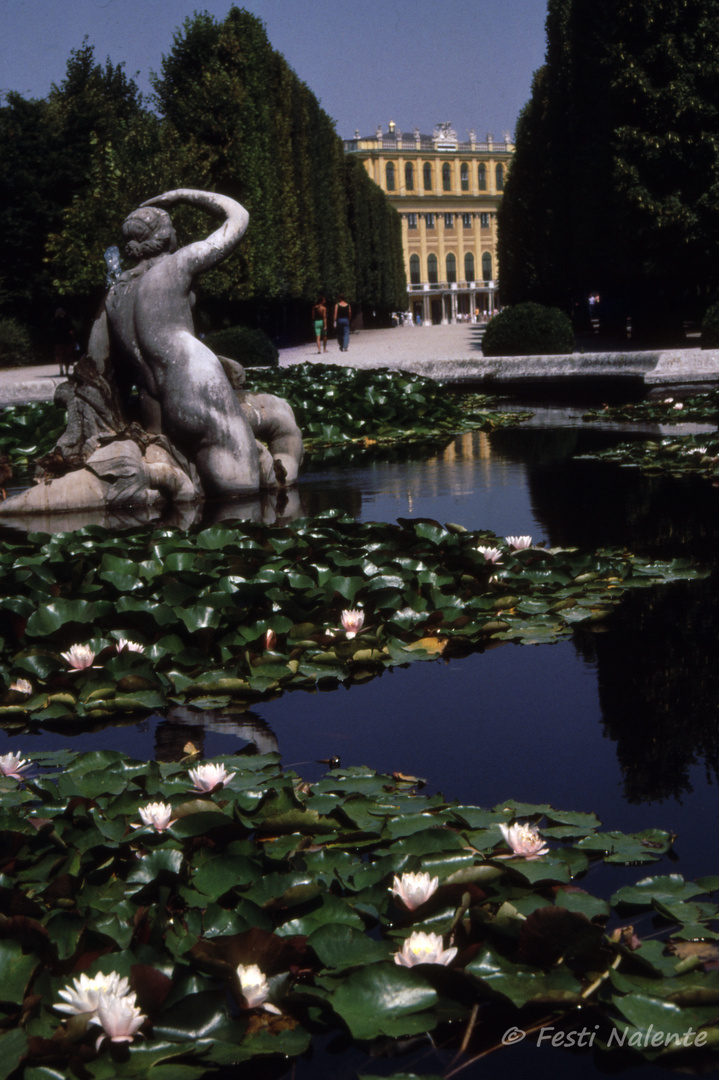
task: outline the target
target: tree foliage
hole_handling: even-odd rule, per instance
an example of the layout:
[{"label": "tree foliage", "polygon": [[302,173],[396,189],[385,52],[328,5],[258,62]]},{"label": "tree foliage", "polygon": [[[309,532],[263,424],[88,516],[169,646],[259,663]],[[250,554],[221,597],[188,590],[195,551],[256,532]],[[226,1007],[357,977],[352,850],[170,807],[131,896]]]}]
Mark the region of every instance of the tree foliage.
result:
[{"label": "tree foliage", "polygon": [[636,329],[651,322],[660,325],[666,312],[680,317],[700,313],[719,283],[714,253],[719,236],[719,70],[716,59],[719,42],[719,2],[715,0],[628,0],[620,5],[613,0],[585,4],[577,0],[549,0],[546,65],[535,77],[531,99],[518,122],[516,159],[507,182],[500,222],[500,262],[504,296],[511,301],[531,299],[565,306],[595,290],[623,317],[631,313]]},{"label": "tree foliage", "polygon": [[[98,63],[87,40],[69,57],[65,79],[42,101],[28,101],[11,93],[0,111],[0,303],[30,322],[47,322],[58,297],[81,315],[90,315],[104,284],[104,248],[119,241],[123,217],[148,197],[176,186],[206,188],[237,198],[250,212],[250,227],[237,254],[201,279],[205,329],[242,321],[290,333],[309,326],[308,306],[322,291],[330,298],[342,292],[355,304],[387,310],[397,307],[405,287],[398,216],[369,178],[350,178],[340,137],[313,94],[269,43],[262,21],[234,6],[222,22],[203,12],[185,20],[154,79],[154,110],[147,107],[138,89],[120,65]],[[173,217],[181,243],[207,233],[207,220],[195,210],[180,207]]]}]

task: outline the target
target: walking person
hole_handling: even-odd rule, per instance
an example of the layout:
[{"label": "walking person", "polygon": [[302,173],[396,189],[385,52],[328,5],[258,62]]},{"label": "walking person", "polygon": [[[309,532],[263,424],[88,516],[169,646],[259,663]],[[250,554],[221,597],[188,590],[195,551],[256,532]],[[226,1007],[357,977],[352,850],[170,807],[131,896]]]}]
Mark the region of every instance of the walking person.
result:
[{"label": "walking person", "polygon": [[347,351],[349,339],[349,331],[351,315],[351,307],[342,294],[340,294],[334,309],[334,326],[336,327],[340,351]]},{"label": "walking person", "polygon": [[[327,313],[326,298],[321,295],[318,301],[313,307],[312,313],[318,353],[327,351]],[[321,343],[324,347],[324,350],[321,349]]]}]

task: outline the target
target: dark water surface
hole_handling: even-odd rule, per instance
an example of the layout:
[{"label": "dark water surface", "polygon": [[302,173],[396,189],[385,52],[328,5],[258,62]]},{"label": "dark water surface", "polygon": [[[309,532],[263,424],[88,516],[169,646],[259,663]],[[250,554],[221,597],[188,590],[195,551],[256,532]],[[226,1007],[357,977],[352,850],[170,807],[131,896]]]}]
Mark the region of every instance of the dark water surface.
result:
[{"label": "dark water surface", "polygon": [[[318,761],[339,755],[342,763],[418,775],[450,799],[491,806],[508,797],[596,813],[606,827],[630,832],[653,826],[676,832],[676,858],[644,868],[602,868],[584,884],[603,895],[649,874],[676,872],[688,877],[719,873],[718,827],[719,701],[717,555],[719,548],[719,490],[707,484],[649,477],[635,471],[572,457],[617,440],[617,433],[579,424],[561,414],[558,427],[544,425],[456,437],[443,448],[366,463],[309,466],[298,493],[303,514],[338,506],[364,521],[426,516],[500,534],[529,534],[551,546],[623,545],[638,553],[668,557],[691,555],[714,568],[710,579],[631,592],[601,629],[583,630],[555,645],[499,647],[461,660],[427,662],[389,671],[367,684],[318,693],[297,692],[257,705],[238,722],[183,710],[174,717],[102,730],[71,740],[78,749],[112,747],[142,758],[191,738],[208,756],[232,751],[249,740],[263,750],[279,749],[285,763],[312,781],[326,770]],[[589,1057],[527,1045],[506,1049],[458,1074],[468,1078],[597,1075]],[[338,1077],[399,1071],[440,1072],[447,1063],[427,1048],[416,1061],[373,1061],[321,1052],[312,1063],[299,1063],[293,1075]],[[45,733],[7,743],[31,756],[35,740],[48,750],[69,745],[65,734]],[[648,1065],[638,1075],[646,1080],[666,1073]]]}]

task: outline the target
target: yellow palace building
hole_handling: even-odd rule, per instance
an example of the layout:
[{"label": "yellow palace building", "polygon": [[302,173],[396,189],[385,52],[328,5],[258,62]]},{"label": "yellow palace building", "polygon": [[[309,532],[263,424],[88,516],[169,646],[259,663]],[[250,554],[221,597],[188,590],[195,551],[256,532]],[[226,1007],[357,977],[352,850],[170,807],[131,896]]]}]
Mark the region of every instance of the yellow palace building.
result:
[{"label": "yellow palace building", "polygon": [[374,136],[344,140],[345,152],[360,156],[370,177],[381,187],[401,215],[403,246],[412,315],[416,322],[442,324],[486,318],[499,304],[499,283],[497,279],[497,213],[514,147],[506,133],[503,142],[495,142],[491,133],[480,143],[472,130],[467,142],[461,142],[449,123],[439,124],[431,135],[422,135],[417,128],[410,133],[399,131],[393,121],[385,133],[379,126]]}]

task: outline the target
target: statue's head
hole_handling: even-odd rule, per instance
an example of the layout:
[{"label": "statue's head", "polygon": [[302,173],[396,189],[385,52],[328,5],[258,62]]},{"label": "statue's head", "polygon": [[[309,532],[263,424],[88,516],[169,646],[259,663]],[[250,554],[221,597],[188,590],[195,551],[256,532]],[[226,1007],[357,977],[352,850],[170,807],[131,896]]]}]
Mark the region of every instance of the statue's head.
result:
[{"label": "statue's head", "polygon": [[176,251],[177,241],[169,214],[165,210],[155,207],[142,207],[132,212],[125,220],[122,227],[123,235],[127,241],[126,250],[128,257],[138,259],[146,259],[162,253]]}]

